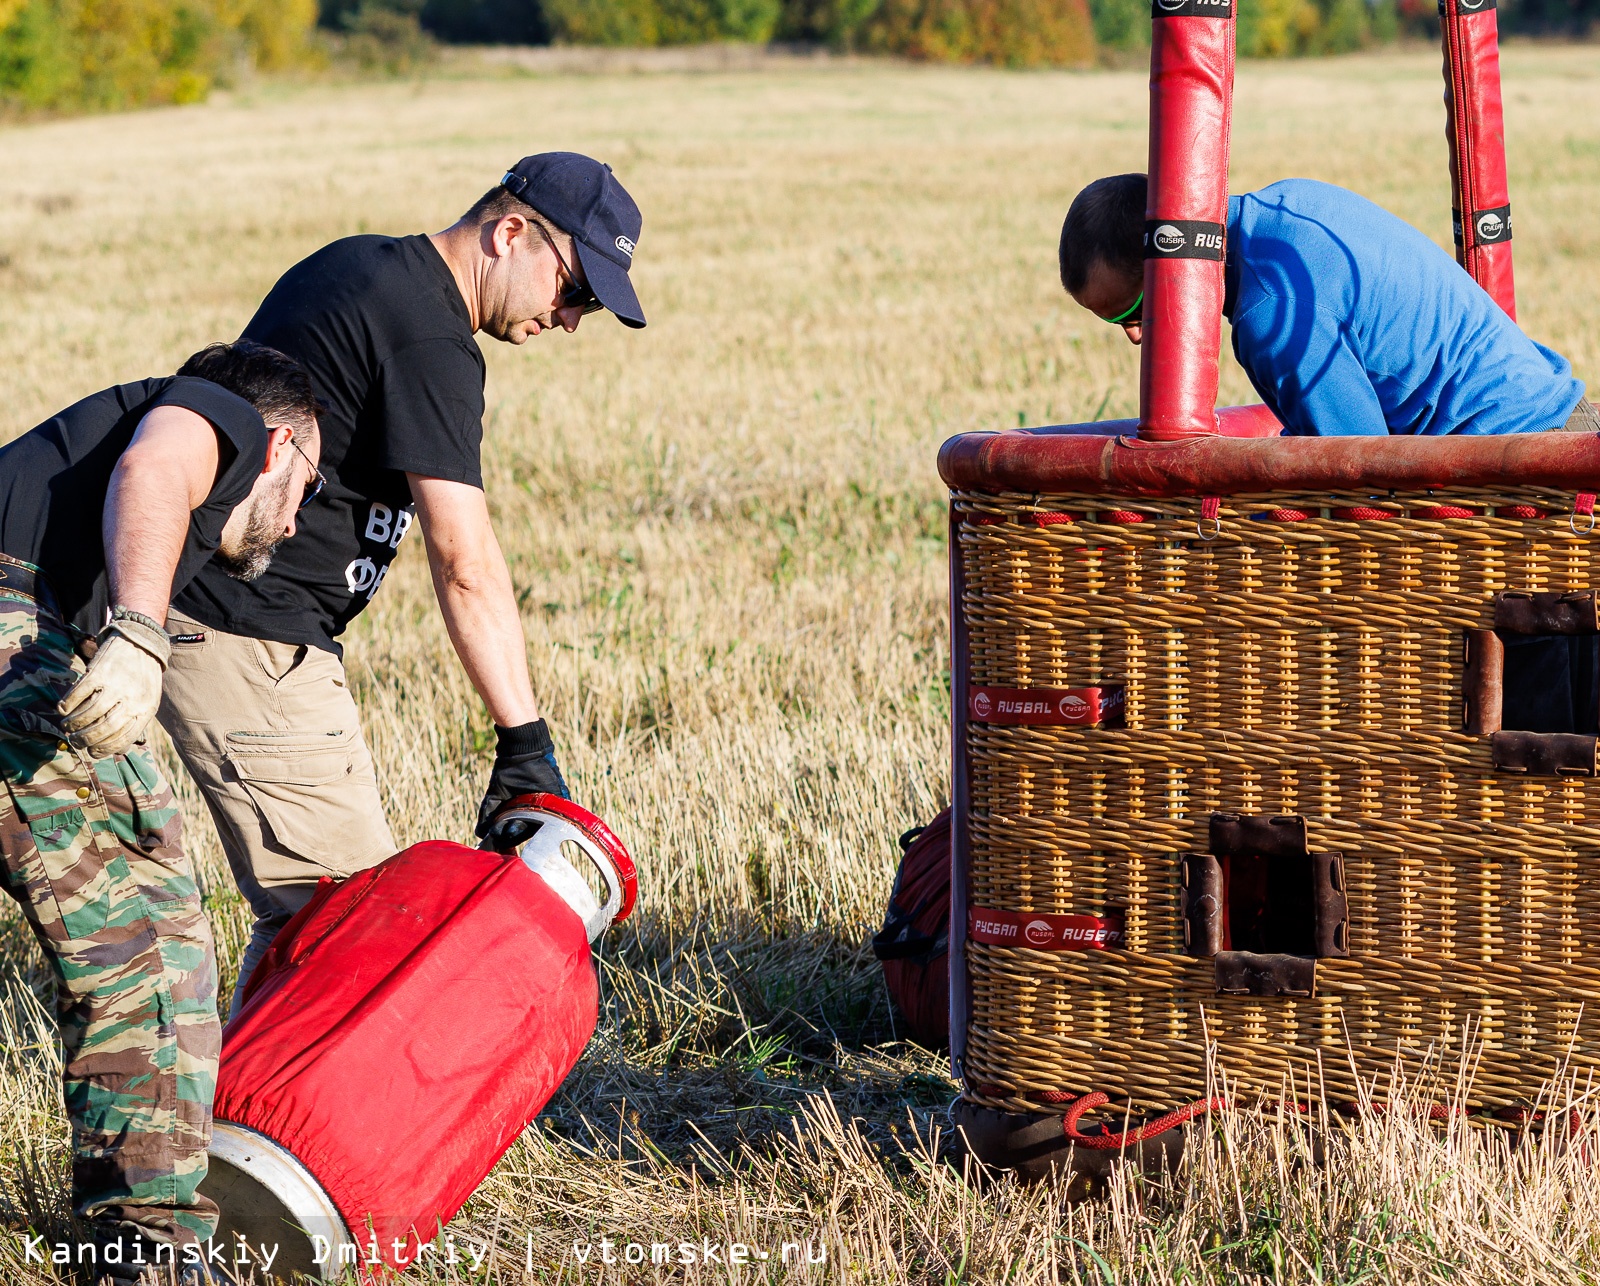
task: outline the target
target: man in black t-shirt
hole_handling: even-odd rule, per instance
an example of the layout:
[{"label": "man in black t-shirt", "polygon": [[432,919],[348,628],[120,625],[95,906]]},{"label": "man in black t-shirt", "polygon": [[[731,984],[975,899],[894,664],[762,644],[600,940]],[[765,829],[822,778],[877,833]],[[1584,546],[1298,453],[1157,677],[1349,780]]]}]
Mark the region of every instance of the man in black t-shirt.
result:
[{"label": "man in black t-shirt", "polygon": [[638,209],[606,166],[575,153],[526,157],[449,229],[430,236],[357,236],[324,247],[283,274],[245,329],[245,336],[280,349],[302,363],[328,408],[323,416],[325,491],[302,517],[302,533],[260,580],[244,585],[208,569],[177,597],[169,621],[175,651],[160,718],[208,803],[236,878],[258,918],[241,970],[240,989],[276,930],[310,898],[321,875],[343,877],[375,864],[395,850],[341,661],[339,635],[378,591],[401,542],[415,521],[423,530],[438,600],[457,654],[497,728],[497,752],[478,827],[508,796],[538,790],[567,794],[547,728],[534,702],[516,593],[489,520],[480,467],[485,369],[475,332],[519,345],[547,330],[575,331],[584,314],[606,308],[632,328],[645,323],[628,275],[641,224]]},{"label": "man in black t-shirt", "polygon": [[[96,1235],[95,1263],[118,1281],[155,1281],[154,1263],[184,1265],[181,1249],[212,1237],[216,1206],[202,1194],[220,1040],[212,939],[180,837],[180,813],[141,738],[156,709],[171,645],[162,627],[171,594],[209,561],[236,578],[260,577],[278,544],[294,532],[296,510],[316,485],[317,404],[308,379],[288,358],[255,344],[216,345],[190,359],[178,375],[121,385],[87,397],[0,449],[0,856],[7,891],[16,898],[55,972],[66,1106],[73,1125],[72,1183],[75,1212]],[[184,1283],[210,1280],[191,1267]]]}]

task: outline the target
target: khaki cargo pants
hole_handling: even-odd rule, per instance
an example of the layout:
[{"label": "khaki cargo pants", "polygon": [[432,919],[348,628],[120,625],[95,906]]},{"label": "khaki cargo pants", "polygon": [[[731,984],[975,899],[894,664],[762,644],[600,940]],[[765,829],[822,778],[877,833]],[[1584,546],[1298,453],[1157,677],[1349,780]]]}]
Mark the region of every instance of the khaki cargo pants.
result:
[{"label": "khaki cargo pants", "polygon": [[323,649],[227,634],[171,611],[166,626],[174,641],[159,717],[208,806],[239,888],[257,918],[242,964],[233,1002],[277,931],[309,900],[322,876],[345,878],[392,855],[396,847],[383,811],[372,762],[340,659]]},{"label": "khaki cargo pants", "polygon": [[72,1192],[75,1211],[103,1239],[131,1234],[178,1245],[207,1240],[216,1228],[217,1206],[198,1191],[205,1174],[220,1043],[213,942],[192,871],[181,846],[181,817],[169,786],[142,745],[127,754],[92,760],[59,739],[56,704],[81,672],[68,630],[41,599],[30,565],[0,556],[14,588],[0,589],[0,878],[20,906],[56,977],[55,1011],[64,1052],[64,1100],[73,1131]]}]

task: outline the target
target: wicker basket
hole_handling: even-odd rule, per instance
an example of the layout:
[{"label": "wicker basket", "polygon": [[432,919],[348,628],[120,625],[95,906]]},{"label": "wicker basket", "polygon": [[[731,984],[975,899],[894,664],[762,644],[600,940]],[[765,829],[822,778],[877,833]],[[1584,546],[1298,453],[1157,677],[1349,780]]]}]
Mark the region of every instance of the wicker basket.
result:
[{"label": "wicker basket", "polygon": [[[1565,1059],[1600,1064],[1600,785],[1594,778],[1600,545],[1582,480],[1600,480],[1600,443],[1553,434],[1546,454],[1526,442],[1515,465],[1486,466],[1482,443],[1429,442],[1425,470],[1456,482],[1404,490],[1417,468],[1386,468],[1374,442],[1352,443],[1339,490],[1306,489],[1302,467],[1292,489],[1206,496],[1207,470],[1225,480],[1242,474],[1185,458],[1165,497],[1160,455],[1139,454],[1140,483],[1082,484],[1117,470],[1085,459],[1132,446],[1034,439],[1030,463],[1002,465],[995,436],[949,443],[940,464],[951,487],[956,703],[957,904],[952,921],[955,1048],[969,1103],[1022,1113],[1070,1095],[1101,1091],[1143,1113],[1204,1095],[1206,1036],[1242,1092],[1272,1097],[1316,1066],[1330,1095],[1357,1096],[1356,1081],[1475,1025],[1484,1047],[1473,1094],[1487,1108],[1525,1102]],[[1210,445],[1261,459],[1313,448],[1285,441]]]}]

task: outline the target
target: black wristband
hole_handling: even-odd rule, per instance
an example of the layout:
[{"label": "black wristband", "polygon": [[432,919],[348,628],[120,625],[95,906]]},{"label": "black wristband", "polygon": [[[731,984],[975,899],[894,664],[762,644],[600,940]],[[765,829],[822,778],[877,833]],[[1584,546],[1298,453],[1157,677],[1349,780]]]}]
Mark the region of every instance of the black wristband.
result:
[{"label": "black wristband", "polygon": [[497,740],[496,757],[516,757],[551,753],[555,748],[546,723],[542,718],[510,729],[494,724]]}]

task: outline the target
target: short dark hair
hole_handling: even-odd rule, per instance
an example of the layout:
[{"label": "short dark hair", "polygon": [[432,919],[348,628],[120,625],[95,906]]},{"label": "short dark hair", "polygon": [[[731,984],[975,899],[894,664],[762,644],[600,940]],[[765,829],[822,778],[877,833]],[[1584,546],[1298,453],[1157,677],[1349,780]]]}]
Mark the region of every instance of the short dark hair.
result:
[{"label": "short dark hair", "polygon": [[1059,250],[1060,277],[1065,290],[1074,295],[1083,289],[1095,262],[1103,262],[1116,271],[1135,278],[1143,275],[1143,229],[1147,197],[1147,176],[1139,172],[1099,178],[1081,190],[1074,199],[1063,224]]},{"label": "short dark hair", "polygon": [[516,214],[532,222],[537,222],[554,237],[570,237],[567,233],[545,215],[519,198],[504,186],[497,186],[481,196],[462,217],[462,222],[478,224],[497,222],[508,215]]},{"label": "short dark hair", "polygon": [[303,446],[318,433],[317,418],[325,408],[314,392],[309,376],[297,362],[279,351],[253,341],[242,339],[229,343],[213,343],[194,354],[177,370],[177,375],[201,378],[216,384],[251,403],[267,422],[290,426],[294,443]]}]

